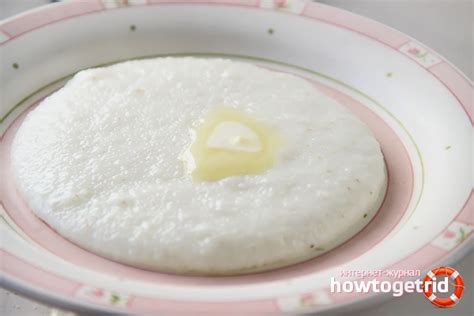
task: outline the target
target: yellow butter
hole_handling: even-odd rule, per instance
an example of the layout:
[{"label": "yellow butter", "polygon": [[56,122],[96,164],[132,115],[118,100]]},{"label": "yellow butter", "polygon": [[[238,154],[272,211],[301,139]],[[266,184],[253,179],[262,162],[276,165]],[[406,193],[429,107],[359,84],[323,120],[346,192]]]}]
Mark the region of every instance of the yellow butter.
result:
[{"label": "yellow butter", "polygon": [[194,168],[191,172],[193,179],[199,181],[207,181],[218,180],[229,176],[252,175],[262,173],[273,165],[278,151],[282,143],[279,133],[244,112],[229,107],[218,107],[208,112],[203,121],[195,131],[195,140],[190,149],[190,155],[193,160],[191,164]]}]

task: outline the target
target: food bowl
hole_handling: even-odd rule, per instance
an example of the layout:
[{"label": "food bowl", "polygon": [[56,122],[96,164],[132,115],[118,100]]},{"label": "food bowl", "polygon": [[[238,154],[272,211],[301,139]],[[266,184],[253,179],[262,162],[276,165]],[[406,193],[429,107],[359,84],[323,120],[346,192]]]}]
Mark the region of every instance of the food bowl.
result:
[{"label": "food bowl", "polygon": [[[371,303],[382,296],[377,294],[330,292],[330,279],[348,271],[427,271],[440,263],[448,264],[465,255],[472,245],[473,205],[471,173],[472,83],[440,55],[406,35],[374,21],[325,5],[304,1],[213,0],[203,1],[108,1],[92,0],[64,2],[37,9],[6,20],[0,24],[1,80],[0,135],[0,182],[3,286],[44,302],[74,310],[92,312],[154,313],[192,312],[219,313],[231,311],[238,313],[294,313],[351,308]],[[304,78],[348,108],[370,127],[381,145],[389,175],[386,197],[376,215],[362,231],[338,247],[309,261],[271,271],[237,276],[206,277],[177,275],[147,271],[117,263],[88,252],[63,238],[32,213],[15,188],[11,175],[9,156],[11,140],[25,115],[44,98],[59,88],[77,71],[127,60],[161,56],[221,57],[253,63],[273,70],[291,73]]]}]

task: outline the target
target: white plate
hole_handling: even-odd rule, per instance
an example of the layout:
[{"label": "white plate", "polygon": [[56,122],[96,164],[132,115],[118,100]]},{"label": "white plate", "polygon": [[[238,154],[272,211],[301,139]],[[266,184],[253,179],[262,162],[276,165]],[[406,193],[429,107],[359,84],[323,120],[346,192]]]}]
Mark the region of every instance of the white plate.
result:
[{"label": "white plate", "polygon": [[[472,83],[441,56],[406,35],[378,23],[329,6],[303,1],[212,0],[202,1],[107,1],[92,0],[61,3],[34,10],[0,23],[1,82],[0,131],[2,135],[0,153],[1,236],[2,285],[49,303],[83,311],[160,312],[222,312],[226,311],[267,313],[298,312],[341,308],[364,302],[375,295],[330,293],[328,280],[346,270],[412,269],[424,271],[442,263],[447,264],[467,253],[472,242],[473,219],[472,214],[473,203],[471,177]],[[315,88],[325,91],[350,109],[371,127],[382,146],[389,172],[389,186],[385,202],[374,219],[354,238],[326,254],[298,265],[263,273],[231,277],[191,277],[150,272],[122,265],[94,255],[65,240],[31,213],[12,184],[9,167],[9,144],[25,113],[78,70],[128,59],[168,55],[219,56],[251,62],[272,69],[294,73],[314,82]]]}]

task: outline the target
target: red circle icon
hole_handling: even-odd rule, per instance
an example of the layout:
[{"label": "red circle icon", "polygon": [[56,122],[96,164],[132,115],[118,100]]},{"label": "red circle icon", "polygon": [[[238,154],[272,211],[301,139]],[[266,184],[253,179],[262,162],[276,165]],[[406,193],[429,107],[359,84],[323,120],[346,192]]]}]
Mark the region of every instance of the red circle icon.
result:
[{"label": "red circle icon", "polygon": [[[433,304],[439,307],[451,307],[458,303],[462,295],[464,288],[464,284],[461,276],[458,271],[450,267],[446,266],[442,266],[431,270],[427,274],[424,279],[423,284],[423,290],[424,294],[429,301]],[[433,282],[436,275],[446,275],[450,277],[453,281],[455,286],[454,293],[448,297],[444,298],[438,298],[433,292]]]}]

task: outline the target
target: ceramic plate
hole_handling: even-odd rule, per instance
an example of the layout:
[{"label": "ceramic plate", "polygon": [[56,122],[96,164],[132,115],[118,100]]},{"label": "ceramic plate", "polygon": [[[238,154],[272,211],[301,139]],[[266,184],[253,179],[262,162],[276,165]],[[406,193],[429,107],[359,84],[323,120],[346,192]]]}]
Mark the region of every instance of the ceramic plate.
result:
[{"label": "ceramic plate", "polygon": [[[33,10],[0,23],[1,80],[0,130],[1,136],[0,161],[1,235],[2,285],[36,299],[75,310],[136,312],[275,313],[338,309],[367,304],[376,295],[330,293],[329,279],[347,270],[428,270],[440,263],[449,263],[468,253],[473,229],[471,172],[472,83],[440,55],[408,36],[376,22],[329,6],[303,1],[220,0],[188,1],[88,0],[60,3]],[[389,174],[388,190],[382,206],[372,221],[358,234],[342,245],[313,260],[269,272],[230,277],[192,277],[145,271],[114,262],[85,251],[63,238],[32,214],[13,185],[9,165],[10,142],[25,114],[45,97],[60,87],[78,70],[125,60],[158,56],[224,57],[251,63],[303,77],[347,107],[368,124],[381,144]]]}]

